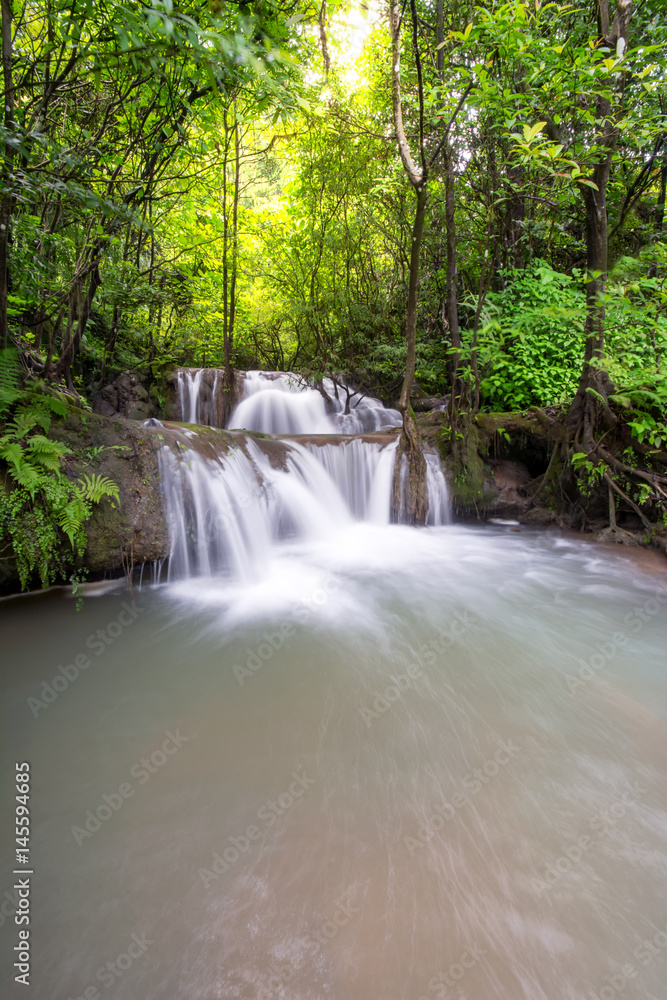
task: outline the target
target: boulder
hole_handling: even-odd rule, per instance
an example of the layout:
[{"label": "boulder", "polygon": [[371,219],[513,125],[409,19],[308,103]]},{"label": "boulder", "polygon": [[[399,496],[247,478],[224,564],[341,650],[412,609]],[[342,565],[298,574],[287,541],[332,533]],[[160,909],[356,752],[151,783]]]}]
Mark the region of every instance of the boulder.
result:
[{"label": "boulder", "polygon": [[149,394],[142,382],[141,376],[135,371],[123,371],[114,382],[99,390],[93,402],[93,412],[106,417],[121,417],[134,420],[144,420],[152,415]]}]

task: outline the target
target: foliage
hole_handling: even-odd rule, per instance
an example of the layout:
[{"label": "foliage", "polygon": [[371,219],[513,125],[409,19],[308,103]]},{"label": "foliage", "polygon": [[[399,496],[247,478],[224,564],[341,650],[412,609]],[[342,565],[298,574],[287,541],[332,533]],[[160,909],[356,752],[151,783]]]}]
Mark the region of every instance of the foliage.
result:
[{"label": "foliage", "polygon": [[[5,420],[4,432],[0,437],[0,457],[6,466],[0,497],[0,537],[5,553],[10,545],[17,565],[22,588],[26,589],[36,569],[43,587],[64,575],[66,564],[85,552],[86,543],[85,526],[92,513],[93,506],[106,497],[119,502],[118,488],[111,480],[98,474],[83,475],[79,481],[67,475],[67,446],[46,437],[53,417],[64,417],[68,409],[63,400],[34,387],[19,389],[19,371],[15,352],[0,352],[0,384],[3,388],[0,418]],[[63,554],[60,532],[68,538],[71,552]]]},{"label": "foliage", "polygon": [[490,294],[487,299],[487,312],[490,318],[481,330],[480,349],[483,365],[481,388],[484,407],[490,410],[522,410],[535,405],[564,404],[576,391],[584,340],[585,298],[578,273],[570,276],[556,272],[546,262],[537,260],[528,268],[505,273],[506,290]]}]

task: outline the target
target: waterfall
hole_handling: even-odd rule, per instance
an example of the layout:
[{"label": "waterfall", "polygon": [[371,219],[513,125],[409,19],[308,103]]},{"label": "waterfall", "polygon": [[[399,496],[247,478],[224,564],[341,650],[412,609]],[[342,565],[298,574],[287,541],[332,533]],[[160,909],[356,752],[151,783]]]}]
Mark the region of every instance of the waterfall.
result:
[{"label": "waterfall", "polygon": [[[351,434],[374,433],[400,426],[401,418],[398,411],[384,406],[380,400],[358,393],[341,383],[337,387],[331,379],[322,379],[321,392],[306,379],[294,373],[250,371],[239,373],[243,394],[229,421],[229,428],[276,434]],[[222,427],[217,402],[218,383],[222,369],[179,369],[176,376],[181,421]],[[349,395],[349,413],[345,412]]]},{"label": "waterfall", "polygon": [[187,423],[200,423],[200,396],[201,386],[204,369],[189,370],[183,369],[177,372],[177,387],[181,411],[181,419]]},{"label": "waterfall", "polygon": [[301,444],[295,441],[281,442],[280,467],[276,467],[276,455],[263,452],[261,443],[246,437],[240,444],[214,455],[204,454],[188,445],[193,443],[165,427],[167,442],[160,450],[159,460],[166,510],[172,541],[169,578],[224,574],[244,581],[258,578],[271,550],[289,541],[326,541],[356,520],[389,525],[391,487],[396,441],[385,444],[354,439],[336,444]]},{"label": "waterfall", "polygon": [[269,382],[263,390],[254,392],[240,402],[230,418],[230,428],[277,434],[322,434],[333,433],[335,428],[326,411],[324,398],[315,390],[307,388],[302,391],[289,392],[282,388],[273,387],[274,383]]},{"label": "waterfall", "polygon": [[[251,371],[245,373],[243,399],[236,408],[230,420],[229,427],[278,434],[302,434],[325,433],[356,434],[377,432],[402,425],[399,411],[384,407],[380,400],[361,394],[354,394],[352,389],[342,384],[337,387],[331,379],[323,378],[320,391],[303,378],[292,373],[278,373]],[[350,396],[349,413],[345,413],[346,405],[341,396]]]},{"label": "waterfall", "polygon": [[224,422],[221,418],[224,411],[219,398],[219,390],[222,386],[221,379],[224,372],[220,369],[179,369],[176,374],[176,386],[180,409],[179,417],[184,423],[202,424],[212,426],[222,426]]},{"label": "waterfall", "polygon": [[354,518],[380,524],[389,524],[391,491],[396,442],[385,446],[360,439],[352,439],[340,444],[313,442],[306,445],[311,454],[319,461],[335,484]]},{"label": "waterfall", "polygon": [[[242,581],[260,579],[271,553],[307,542],[330,543],[337,533],[358,522],[389,526],[397,437],[388,431],[400,424],[400,415],[372,397],[353,395],[351,389],[324,378],[320,391],[295,374],[249,371],[243,378],[243,397],[232,414],[229,431],[218,440],[201,437],[192,429],[164,428],[160,470],[171,537],[170,579],[198,576],[221,576]],[[219,369],[182,369],[177,374],[178,395],[184,422],[214,424],[217,412],[215,403]],[[449,523],[449,505],[446,482],[437,454],[426,452],[430,526]],[[257,433],[273,435],[269,438],[252,437]]]}]

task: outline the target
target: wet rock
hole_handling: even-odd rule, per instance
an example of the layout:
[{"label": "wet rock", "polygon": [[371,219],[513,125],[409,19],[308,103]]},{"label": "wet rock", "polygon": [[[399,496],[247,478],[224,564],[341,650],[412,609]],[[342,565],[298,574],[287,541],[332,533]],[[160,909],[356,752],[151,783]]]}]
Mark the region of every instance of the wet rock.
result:
[{"label": "wet rock", "polygon": [[100,416],[73,409],[63,421],[53,421],[49,436],[66,443],[72,451],[68,461],[74,477],[83,473],[105,475],[118,485],[121,503],[115,505],[107,498],[93,507],[93,513],[86,529],[88,544],[82,563],[93,573],[120,570],[126,562],[142,563],[164,558],[170,550],[169,530],[164,517],[157,456],[162,443],[160,428],[148,428],[130,420]]},{"label": "wet rock", "polygon": [[151,416],[151,403],[148,391],[142,382],[141,376],[136,371],[125,371],[120,374],[114,382],[99,390],[93,402],[93,412],[105,417],[121,417],[134,420],[144,420]]},{"label": "wet rock", "polygon": [[412,400],[412,405],[415,412],[428,412],[434,410],[445,410],[448,404],[449,396],[427,396]]},{"label": "wet rock", "polygon": [[526,514],[533,502],[526,489],[532,478],[528,469],[522,462],[505,459],[488,459],[488,465],[493,475],[494,485],[498,492],[489,507],[488,512],[494,516],[505,518],[516,518]]}]

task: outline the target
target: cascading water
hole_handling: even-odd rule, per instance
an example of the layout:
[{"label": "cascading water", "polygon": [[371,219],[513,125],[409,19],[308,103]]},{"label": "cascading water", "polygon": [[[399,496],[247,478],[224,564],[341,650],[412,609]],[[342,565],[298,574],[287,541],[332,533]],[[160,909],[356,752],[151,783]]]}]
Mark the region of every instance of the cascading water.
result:
[{"label": "cascading water", "polygon": [[295,443],[286,446],[283,457],[284,468],[273,468],[269,459],[252,440],[246,439],[243,447],[234,447],[224,455],[208,458],[191,449],[176,453],[167,445],[161,451],[160,464],[172,540],[172,549],[169,572],[173,578],[221,574],[241,580],[255,579],[266,564],[273,546],[285,539],[322,540],[351,521],[351,513],[335,483],[307,449]]},{"label": "cascading water", "polygon": [[[258,578],[271,550],[291,540],[332,539],[337,531],[357,520],[386,526],[390,520],[396,437],[386,432],[400,424],[400,414],[368,395],[356,400],[348,388],[323,379],[323,394],[295,374],[249,371],[243,379],[244,397],[232,414],[229,428],[282,436],[279,466],[262,448],[262,442],[241,434],[238,446],[199,454],[196,432],[169,432],[161,457],[161,472],[172,539],[169,579],[216,575],[242,580]],[[215,378],[202,379],[203,370],[179,370],[178,389],[182,414],[193,424],[214,413]],[[449,523],[448,488],[437,456],[426,454],[430,526]],[[349,414],[341,397],[351,395]]]},{"label": "cascading water", "polygon": [[[354,392],[342,383],[337,385],[329,378],[322,379],[322,393],[306,379],[294,373],[250,371],[238,374],[242,389],[242,399],[232,414],[228,424],[229,428],[276,434],[355,434],[374,433],[400,426],[401,418],[398,411],[384,406],[378,399]],[[218,383],[223,373],[220,369],[179,369],[176,376],[181,421],[222,427],[215,401]],[[211,387],[203,377],[206,372],[213,373]]]},{"label": "cascading water", "polygon": [[203,373],[203,369],[195,370],[179,370],[177,374],[177,386],[181,412],[181,418],[184,422],[196,424],[200,422],[200,392]]},{"label": "cascading water", "polygon": [[[311,386],[306,380],[292,373],[272,373],[248,371],[244,381],[244,398],[232,415],[229,427],[278,434],[302,434],[325,433],[355,434],[372,433],[401,425],[401,418],[398,411],[384,407],[380,401],[372,397],[353,394],[349,388],[343,385],[336,386],[331,379],[322,379],[322,393]],[[350,394],[349,413],[345,412],[346,404],[341,397]]]}]

